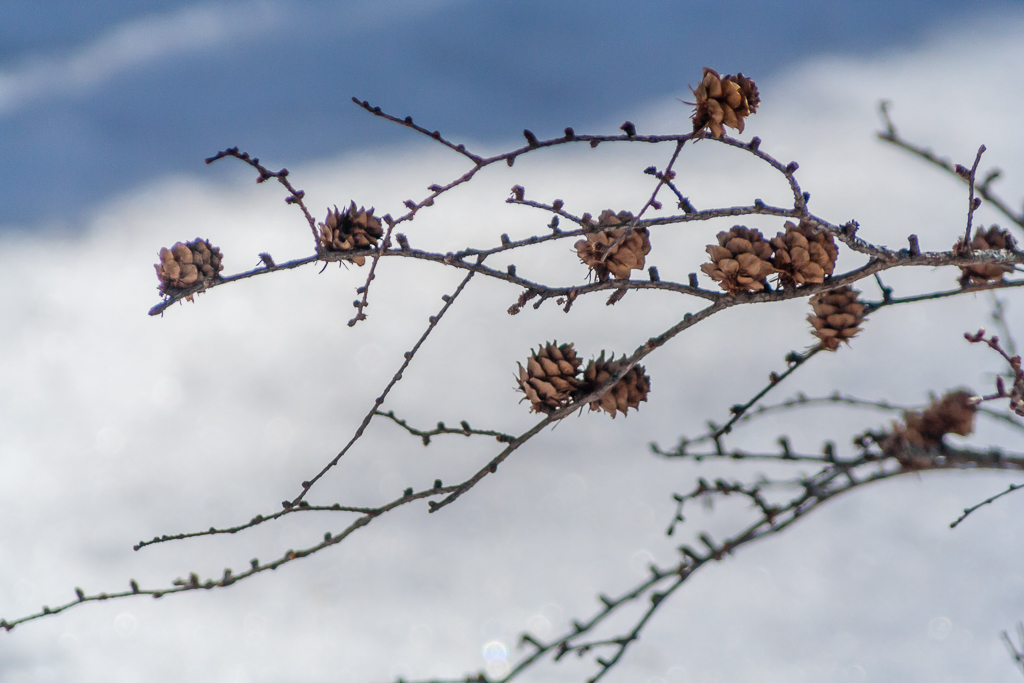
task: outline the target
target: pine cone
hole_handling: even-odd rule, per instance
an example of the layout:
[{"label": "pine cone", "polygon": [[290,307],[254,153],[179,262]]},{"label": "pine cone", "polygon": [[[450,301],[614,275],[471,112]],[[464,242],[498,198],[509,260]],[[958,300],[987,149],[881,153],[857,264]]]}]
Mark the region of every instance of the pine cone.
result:
[{"label": "pine cone", "polygon": [[813,334],[821,340],[821,346],[830,351],[836,351],[841,342],[849,343],[849,339],[857,334],[863,321],[865,304],[858,302],[859,292],[849,286],[845,286],[815,295],[810,298],[813,313],[807,317],[814,328]]},{"label": "pine cone", "polygon": [[[973,250],[994,250],[1003,249],[1016,250],[1016,245],[1013,236],[1007,231],[993,225],[986,231],[978,228],[972,241],[971,246]],[[960,280],[961,286],[965,286],[993,281],[1001,281],[1005,273],[1013,271],[1012,265],[980,264],[960,268],[963,274]],[[963,245],[962,237],[958,245]]]},{"label": "pine cone", "polygon": [[767,284],[767,276],[776,272],[770,261],[772,254],[772,248],[759,231],[741,226],[734,226],[731,230],[718,233],[717,238],[720,245],[707,245],[707,251],[713,263],[701,265],[701,270],[715,280],[729,294],[735,295],[745,292],[763,290]]},{"label": "pine cone", "polygon": [[558,345],[556,341],[541,346],[528,360],[526,369],[519,363],[518,385],[531,403],[533,412],[550,414],[570,402],[581,383],[578,377],[582,360],[578,358],[572,343]]},{"label": "pine cone", "polygon": [[723,125],[735,129],[741,134],[744,129],[744,119],[756,111],[760,102],[758,90],[754,81],[739,73],[735,76],[729,75],[722,77],[713,69],[704,67],[702,81],[693,92],[696,99],[696,110],[692,116],[694,133],[707,127],[715,138],[721,138],[724,133]]},{"label": "pine cone", "polygon": [[[643,269],[645,265],[645,257],[651,250],[648,230],[642,227],[626,228],[616,228],[612,226],[627,225],[635,220],[633,215],[625,210],[616,214],[609,210],[605,210],[600,215],[598,225],[602,230],[590,233],[574,245],[582,262],[590,267],[600,282],[606,281],[610,274],[616,279],[628,279],[632,269]],[[625,234],[625,238],[615,245]]]},{"label": "pine cone", "polygon": [[924,469],[933,465],[932,458],[914,453],[914,449],[907,447],[930,448],[942,445],[944,435],[951,433],[966,436],[973,432],[977,405],[972,400],[973,396],[971,392],[964,390],[957,390],[946,393],[940,400],[935,401],[923,412],[904,412],[904,425],[895,424],[892,434],[881,444],[885,452],[896,457],[904,470]]},{"label": "pine cone", "polygon": [[1018,374],[1011,389],[1009,397],[1009,403],[1011,410],[1018,415],[1024,417],[1024,374]]},{"label": "pine cone", "polygon": [[[638,410],[640,401],[646,401],[650,388],[650,380],[642,366],[636,365],[631,369],[599,399],[590,403],[590,411],[604,410],[614,418],[617,411],[626,416],[629,407]],[[584,385],[580,393],[588,393],[596,389],[620,370],[625,357],[617,361],[613,357],[606,361],[603,350],[598,359],[590,361],[584,373]]]},{"label": "pine cone", "polygon": [[159,253],[160,263],[155,264],[156,273],[160,282],[158,289],[162,294],[166,295],[217,279],[223,267],[221,251],[217,248],[212,246],[209,241],[198,238],[188,243],[175,243],[170,249],[162,248]]},{"label": "pine cone", "polygon": [[[353,200],[346,212],[340,212],[336,206],[328,212],[325,222],[320,224],[320,249],[325,252],[340,252],[369,249],[376,246],[383,232],[380,220],[373,216],[374,209],[365,210],[362,206],[357,210]],[[365,256],[354,256],[349,259],[360,266],[365,264]]]},{"label": "pine cone", "polygon": [[772,263],[778,272],[779,284],[783,287],[793,287],[804,284],[819,284],[824,282],[824,277],[833,273],[838,254],[838,250],[831,234],[823,230],[816,233],[809,223],[802,221],[798,227],[790,222],[785,222],[786,233],[778,233],[770,242],[775,251]]}]

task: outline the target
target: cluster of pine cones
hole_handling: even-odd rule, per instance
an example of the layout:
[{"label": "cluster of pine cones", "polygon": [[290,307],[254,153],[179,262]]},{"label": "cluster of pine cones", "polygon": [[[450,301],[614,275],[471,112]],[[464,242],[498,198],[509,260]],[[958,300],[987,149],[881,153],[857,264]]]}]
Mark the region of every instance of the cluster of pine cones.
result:
[{"label": "cluster of pine cones", "polygon": [[[519,365],[518,387],[530,402],[533,412],[549,414],[590,393],[621,371],[625,356],[617,361],[613,356],[606,360],[604,352],[595,360],[591,360],[581,375],[582,360],[578,357],[572,343],[559,345],[556,341],[542,345],[528,358],[526,367]],[[642,366],[635,365],[599,399],[591,402],[589,406],[592,411],[603,410],[614,418],[619,411],[625,416],[629,408],[638,409],[640,402],[646,401],[650,388],[650,380]]]},{"label": "cluster of pine cones", "polygon": [[212,281],[219,277],[219,272],[223,269],[221,252],[217,247],[213,247],[209,241],[198,238],[188,243],[175,243],[170,249],[162,248],[159,253],[160,263],[154,265],[160,283],[158,287],[161,294],[168,295]]},{"label": "cluster of pine cones", "polygon": [[892,432],[882,445],[885,452],[896,457],[904,470],[922,469],[933,466],[933,460],[929,457],[913,453],[914,448],[933,448],[941,445],[945,435],[950,433],[965,436],[973,433],[977,404],[971,392],[964,390],[956,390],[947,393],[940,400],[934,400],[928,408],[921,412],[906,412],[903,417],[903,424],[894,424]]},{"label": "cluster of pine cones", "polygon": [[[341,252],[363,250],[375,247],[383,234],[381,221],[373,215],[374,207],[367,210],[362,207],[357,209],[354,200],[345,212],[340,212],[336,206],[328,212],[325,222],[320,223],[319,248],[320,252]],[[352,256],[349,260],[360,266],[365,264],[365,256]]]},{"label": "cluster of pine cones", "polygon": [[642,270],[645,265],[645,258],[651,249],[648,230],[642,227],[628,227],[635,219],[630,212],[622,211],[617,214],[610,210],[605,210],[599,215],[598,226],[599,230],[588,234],[585,239],[578,240],[574,246],[581,261],[588,266],[600,282],[606,281],[610,275],[617,279],[628,279],[631,271],[635,269]]},{"label": "cluster of pine cones", "polygon": [[[970,245],[972,250],[1005,250],[1016,251],[1017,245],[1012,235],[1007,231],[993,225],[987,231],[979,227],[976,231]],[[962,274],[960,284],[965,287],[970,285],[1001,281],[1006,273],[1013,271],[1012,265],[981,264],[961,268]],[[955,247],[953,251],[962,251],[962,237]]]},{"label": "cluster of pine cones", "polygon": [[755,113],[760,103],[758,90],[753,80],[746,77],[742,74],[722,76],[715,70],[705,66],[701,83],[693,90],[696,108],[692,117],[694,133],[707,128],[715,138],[721,138],[724,133],[723,125],[732,128],[742,133],[744,129],[744,119],[751,114]]},{"label": "cluster of pine cones", "polygon": [[[701,265],[701,269],[731,295],[764,290],[768,285],[768,277],[774,275],[780,288],[790,288],[821,283],[834,272],[838,251],[833,236],[825,231],[815,232],[811,224],[803,221],[798,225],[786,221],[785,230],[769,241],[757,230],[738,225],[717,235],[718,243],[706,248],[712,262]],[[865,305],[858,301],[858,292],[847,285],[810,297],[813,312],[808,319],[823,348],[834,352],[844,342],[856,335],[864,318]]]},{"label": "cluster of pine cones", "polygon": [[824,230],[816,232],[810,223],[801,220],[800,226],[786,221],[785,230],[768,242],[759,230],[736,226],[717,235],[718,244],[706,246],[711,262],[701,266],[702,271],[716,281],[730,295],[764,290],[770,275],[776,275],[779,287],[794,287],[805,284],[820,284],[833,273],[838,255],[838,250],[832,235]]}]

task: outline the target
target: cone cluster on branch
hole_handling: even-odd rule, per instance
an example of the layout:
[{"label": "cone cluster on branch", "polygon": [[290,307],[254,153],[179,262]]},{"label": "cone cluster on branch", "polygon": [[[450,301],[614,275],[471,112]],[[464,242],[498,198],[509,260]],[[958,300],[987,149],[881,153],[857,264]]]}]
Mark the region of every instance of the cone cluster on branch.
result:
[{"label": "cone cluster on branch", "polygon": [[693,90],[696,108],[692,118],[694,132],[707,128],[715,138],[721,138],[724,134],[723,126],[728,126],[742,133],[744,129],[744,119],[757,111],[760,101],[757,87],[753,80],[746,77],[742,74],[722,76],[715,70],[705,66],[701,83]]},{"label": "cone cluster on branch", "polygon": [[813,328],[813,334],[821,340],[820,345],[827,350],[836,351],[842,342],[849,343],[849,339],[857,334],[864,319],[865,304],[858,302],[859,292],[848,285],[815,295],[809,298],[813,313],[807,317]]},{"label": "cone cluster on branch", "polygon": [[599,230],[588,234],[585,239],[578,240],[574,245],[580,260],[593,271],[600,282],[606,281],[610,275],[617,279],[628,279],[632,269],[643,269],[645,265],[645,257],[651,250],[648,229],[641,227],[628,228],[629,224],[634,221],[634,217],[630,212],[622,211],[617,214],[610,210],[605,210],[600,214],[598,224]]},{"label": "cone cluster on branch", "polygon": [[904,469],[922,469],[932,465],[930,458],[908,453],[906,446],[915,446],[921,448],[932,448],[941,445],[946,434],[956,434],[965,437],[973,432],[977,405],[971,392],[964,390],[956,390],[946,393],[941,399],[933,401],[929,407],[921,412],[905,412],[903,418],[903,424],[895,424],[892,433],[883,444],[883,449],[888,453],[895,456]]},{"label": "cone cluster on branch", "polygon": [[[999,250],[1003,249],[1016,250],[1015,240],[1009,232],[993,225],[986,231],[981,228],[977,229],[970,245],[972,250]],[[981,284],[986,282],[1001,281],[1005,273],[1012,272],[1013,266],[993,264],[979,264],[962,267],[961,286],[967,286],[971,284]],[[963,237],[954,250],[959,251],[962,247]]]},{"label": "cone cluster on branch", "polygon": [[[517,382],[520,390],[530,402],[532,411],[549,414],[596,390],[622,369],[625,356],[617,361],[613,358],[606,360],[603,350],[598,359],[590,361],[580,377],[582,362],[571,343],[559,345],[556,341],[541,345],[528,359],[526,367],[520,364]],[[591,411],[604,410],[614,418],[617,412],[626,414],[629,408],[638,409],[640,402],[646,401],[650,388],[650,380],[642,366],[636,365],[598,399],[590,403]]]},{"label": "cone cluster on branch", "polygon": [[804,220],[798,226],[786,221],[784,233],[780,232],[770,243],[775,252],[772,262],[778,274],[779,285],[783,287],[792,287],[805,284],[819,284],[824,282],[824,277],[833,273],[838,255],[838,249],[831,234],[823,230],[816,233],[811,225]]},{"label": "cone cluster on branch", "polygon": [[177,242],[170,249],[162,248],[159,253],[160,263],[154,265],[160,284],[158,288],[161,294],[170,294],[177,290],[187,289],[217,279],[223,267],[221,251],[217,248],[212,246],[209,241],[198,238],[193,241],[185,243]]},{"label": "cone cluster on branch", "polygon": [[[343,252],[369,249],[376,246],[383,233],[381,221],[373,215],[374,208],[367,210],[362,207],[357,209],[354,200],[345,212],[340,212],[336,206],[328,212],[325,222],[320,223],[320,249],[325,252]],[[365,264],[365,256],[352,256],[350,260],[360,266]]]},{"label": "cone cluster on branch", "polygon": [[767,276],[777,272],[772,263],[773,248],[758,230],[735,225],[731,230],[718,233],[717,237],[719,244],[706,246],[712,262],[701,266],[701,270],[717,282],[728,294],[735,295],[745,292],[761,291],[767,286]]},{"label": "cone cluster on branch", "polygon": [[832,235],[824,230],[817,233],[809,222],[802,221],[799,226],[789,222],[785,223],[786,232],[781,232],[769,242],[760,231],[738,225],[717,235],[719,244],[706,246],[712,263],[702,265],[701,269],[731,295],[759,291],[766,289],[768,276],[776,274],[779,287],[793,287],[821,283],[833,273],[839,252]]},{"label": "cone cluster on branch", "polygon": [[[640,401],[646,401],[650,388],[650,379],[641,365],[635,365],[600,398],[590,403],[589,407],[591,411],[603,410],[615,418],[617,411],[626,416],[629,408],[638,410]],[[598,359],[590,361],[584,373],[586,391],[593,391],[620,371],[625,357],[617,361],[612,357],[606,361],[603,350]]]}]

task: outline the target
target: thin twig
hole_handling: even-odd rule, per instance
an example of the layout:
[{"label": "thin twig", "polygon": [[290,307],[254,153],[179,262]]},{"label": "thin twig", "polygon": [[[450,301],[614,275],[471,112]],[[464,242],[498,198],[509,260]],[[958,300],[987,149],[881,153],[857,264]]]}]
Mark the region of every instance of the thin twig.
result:
[{"label": "thin twig", "polygon": [[[909,142],[900,136],[893,125],[888,113],[888,102],[883,101],[880,105],[880,110],[887,129],[882,132],[877,133],[877,137],[935,165],[943,169],[966,183],[968,180],[956,172],[955,165],[947,159],[936,156],[932,151]],[[981,184],[976,186],[979,195],[1020,228],[1024,228],[1024,213],[1016,213],[1000,198],[990,188],[990,183],[1000,176],[999,170],[992,170],[983,180]]]},{"label": "thin twig", "polygon": [[973,217],[975,211],[980,205],[980,199],[976,200],[975,195],[975,183],[977,170],[980,163],[981,157],[986,149],[985,145],[981,145],[978,150],[975,160],[970,170],[966,171],[962,166],[957,165],[955,169],[958,175],[965,176],[968,182],[969,190],[969,204],[966,227],[966,232],[964,240],[965,249],[970,251],[971,247],[971,233]]},{"label": "thin twig", "polygon": [[389,418],[412,435],[420,437],[423,441],[424,446],[429,445],[432,436],[446,434],[455,434],[467,436],[478,435],[494,437],[497,441],[506,443],[512,441],[515,437],[498,431],[473,429],[466,421],[462,421],[459,428],[450,428],[440,421],[435,429],[429,430],[420,430],[412,427],[404,420],[397,417],[393,411],[377,411],[377,415]]},{"label": "thin twig", "polygon": [[314,476],[307,481],[302,482],[302,490],[293,500],[281,502],[285,509],[298,505],[312,486],[318,481],[332,468],[337,465],[340,460],[359,439],[385,400],[390,391],[401,379],[404,372],[418,351],[442,318],[475,274],[472,270],[464,278],[452,294],[444,296],[444,304],[436,315],[430,317],[428,325],[411,350],[405,353],[402,364],[381,393],[374,401],[374,405],[367,413],[348,442],[335,457]]},{"label": "thin twig", "polygon": [[283,168],[276,172],[271,171],[261,164],[258,158],[252,157],[247,152],[240,152],[238,147],[233,147],[222,151],[204,160],[207,165],[226,157],[234,157],[246,163],[256,169],[260,175],[255,182],[262,183],[271,178],[277,179],[290,193],[285,199],[286,203],[293,204],[299,207],[304,215],[311,229],[315,247],[319,249],[320,244],[316,221],[305,205],[304,200],[305,192],[294,187],[288,179],[289,171]]},{"label": "thin twig", "polygon": [[1024,622],[1018,622],[1017,627],[1018,640],[1022,643],[1019,648],[1012,642],[1007,631],[1002,631],[1001,636],[1015,662],[1024,675]]},{"label": "thin twig", "polygon": [[1006,490],[988,498],[981,502],[964,510],[962,515],[950,524],[950,528],[954,528],[958,525],[971,514],[980,508],[984,506],[992,503],[996,500],[1018,489],[1024,488],[1024,484],[1010,484]]}]

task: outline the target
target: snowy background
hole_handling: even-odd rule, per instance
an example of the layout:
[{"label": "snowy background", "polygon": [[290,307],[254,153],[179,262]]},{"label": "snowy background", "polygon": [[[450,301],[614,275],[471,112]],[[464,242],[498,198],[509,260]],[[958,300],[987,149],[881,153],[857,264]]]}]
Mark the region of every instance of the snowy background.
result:
[{"label": "snowy background", "polygon": [[[757,77],[764,103],[747,128],[776,158],[797,160],[813,211],[835,223],[858,219],[863,237],[900,248],[913,231],[924,249],[947,249],[962,229],[966,200],[957,182],[876,141],[878,99],[890,99],[902,133],[965,163],[986,143],[985,164],[1003,168],[1006,198],[1019,202],[1024,155],[1018,112],[1024,107],[1024,15],[1017,4],[990,3],[981,16],[959,16],[954,3],[886,4],[822,16],[794,3],[793,15],[744,13],[733,33],[722,15],[573,8],[562,17],[467,3],[356,5],[213,4],[179,7],[153,1],[77,15],[71,2],[53,23],[21,3],[0,4],[0,161],[4,166],[0,257],[0,616],[12,618],[72,599],[75,585],[91,592],[164,585],[193,570],[205,578],[314,543],[349,520],[318,513],[293,515],[244,533],[131,550],[141,538],[237,523],[277,508],[344,443],[460,274],[426,264],[389,259],[380,266],[367,323],[346,327],[364,270],[311,267],[225,286],[153,319],[144,314],[157,298],[151,265],[160,246],[202,235],[224,250],[227,273],[252,268],[263,250],[280,261],[310,253],[308,228],[276,186],[255,186],[250,170],[227,159],[208,169],[196,161],[229,144],[241,144],[273,166],[287,165],[315,211],[353,200],[385,212],[466,170],[459,157],[373,119],[347,102],[353,93],[431,126],[483,153],[519,146],[524,125],[546,137],[572,124],[578,132],[612,132],[627,117],[644,133],[687,130],[686,88],[707,64]],[[805,301],[729,310],[683,334],[645,363],[653,384],[649,402],[626,420],[585,413],[543,433],[458,503],[432,516],[418,503],[379,519],[334,549],[224,590],[92,604],[0,634],[0,680],[11,681],[357,682],[464,675],[481,669],[525,628],[545,638],[597,609],[596,593],[618,594],[643,576],[648,561],[673,562],[681,537],[665,538],[675,493],[691,489],[695,476],[756,476],[756,468],[658,461],[647,451],[650,440],[668,446],[755,392],[788,351],[809,346]],[[749,681],[1014,681],[1020,678],[998,635],[1024,616],[1023,498],[1010,496],[949,531],[961,509],[1006,487],[1010,475],[957,473],[900,478],[836,501],[785,533],[702,570],[665,606],[608,680],[658,683]],[[516,433],[535,421],[512,388],[515,365],[543,340],[573,341],[584,356],[631,350],[697,305],[678,296],[634,291],[613,308],[585,297],[568,316],[553,306],[506,315],[519,291],[477,278],[428,342],[385,405],[424,429],[441,420]],[[514,183],[539,200],[562,198],[573,213],[639,207],[651,187],[643,167],[665,164],[671,150],[606,146],[540,152],[488,171],[417,218],[407,231],[412,245],[441,250],[543,232],[546,215],[502,203]],[[876,313],[850,348],[816,358],[779,394],[845,392],[911,404],[960,384],[987,390],[999,365],[992,353],[965,344],[962,333],[988,324],[989,298],[972,296]],[[310,495],[315,503],[377,504],[438,479],[455,483],[497,452],[492,441],[437,437],[428,449],[386,421],[375,421],[364,439]],[[687,149],[678,168],[682,187],[698,207],[786,200],[786,185],[738,151],[705,143]],[[891,419],[871,412],[806,411],[762,422],[735,440],[736,445],[770,444],[782,432],[805,450]],[[655,231],[650,261],[665,279],[683,281],[704,259],[703,247],[729,222]],[[514,256],[520,274],[566,283],[583,281],[586,272],[565,243]],[[693,515],[682,533],[729,534],[746,516],[738,506]],[[900,293],[954,285],[957,272],[925,271],[885,278]],[[585,680],[594,667],[571,658],[531,673],[526,681]],[[1018,436],[983,422],[971,443],[1021,450]],[[774,235],[781,222],[752,218],[748,224]],[[1010,323],[1021,329],[1021,305],[1009,294]],[[844,250],[841,269],[861,262]],[[999,220],[983,206],[981,223]]]}]

